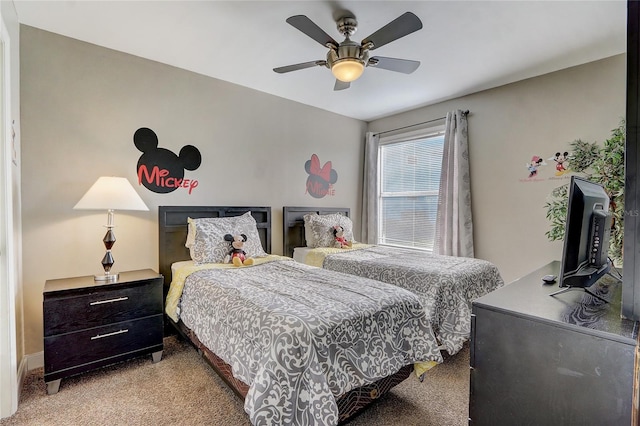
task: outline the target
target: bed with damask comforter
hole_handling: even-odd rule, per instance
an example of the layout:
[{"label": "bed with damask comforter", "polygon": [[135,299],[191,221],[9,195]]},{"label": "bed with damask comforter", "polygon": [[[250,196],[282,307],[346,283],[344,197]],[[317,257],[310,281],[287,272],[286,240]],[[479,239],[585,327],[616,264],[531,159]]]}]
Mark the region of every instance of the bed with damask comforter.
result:
[{"label": "bed with damask comforter", "polygon": [[176,262],[186,258],[181,248],[175,253],[177,241],[184,247],[186,228],[185,212],[212,214],[196,207],[161,207],[160,270],[170,283],[166,300],[166,311],[169,321],[199,349],[225,381],[244,399],[245,410],[253,424],[336,425],[407,377],[414,365],[424,371],[443,360],[420,300],[410,292],[384,283],[301,264],[281,256],[266,255],[254,258],[253,266],[236,267],[226,263]]},{"label": "bed with damask comforter", "polygon": [[178,318],[210,349],[231,366],[235,377],[250,385],[245,401],[245,409],[253,424],[338,424],[338,413],[335,397],[393,374],[406,365],[418,362],[442,362],[441,354],[418,298],[402,289],[351,275],[342,275],[287,259],[270,261],[249,267],[197,268],[186,279],[180,300]]},{"label": "bed with damask comforter", "polygon": [[[504,285],[504,281],[495,265],[482,259],[434,255],[428,252],[379,245],[353,244],[351,248],[313,247],[305,247],[310,238],[309,232],[322,232],[323,226],[305,230],[304,215],[311,215],[320,218],[320,223],[326,218],[337,217],[339,225],[349,229],[348,209],[326,209],[322,212],[317,209],[300,207],[284,207],[285,241],[285,253],[301,262],[331,270],[363,277],[388,283],[409,290],[418,296],[430,320],[433,330],[443,349],[452,355],[458,352],[469,338],[471,329],[471,301]],[[328,245],[321,242],[318,245]]]}]

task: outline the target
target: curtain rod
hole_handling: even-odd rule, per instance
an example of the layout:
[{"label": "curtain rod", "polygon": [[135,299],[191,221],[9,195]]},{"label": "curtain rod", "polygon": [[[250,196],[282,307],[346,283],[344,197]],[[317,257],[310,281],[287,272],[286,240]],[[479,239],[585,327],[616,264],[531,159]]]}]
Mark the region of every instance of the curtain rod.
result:
[{"label": "curtain rod", "polygon": [[[380,132],[373,134],[375,135],[379,135],[396,131],[425,124],[441,120],[446,119],[446,115],[445,117],[441,117],[434,119],[422,122],[409,125],[398,128]],[[462,111],[464,115],[469,115],[469,110],[464,110],[466,111]]]}]

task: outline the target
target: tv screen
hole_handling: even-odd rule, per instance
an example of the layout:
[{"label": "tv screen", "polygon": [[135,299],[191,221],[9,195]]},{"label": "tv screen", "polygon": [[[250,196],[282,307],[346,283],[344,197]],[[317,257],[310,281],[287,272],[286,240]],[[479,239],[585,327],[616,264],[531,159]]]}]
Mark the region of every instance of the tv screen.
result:
[{"label": "tv screen", "polygon": [[569,287],[586,288],[591,286],[610,270],[610,265],[608,257],[608,250],[612,219],[612,215],[609,211],[609,196],[601,185],[580,177],[572,176],[569,188],[565,234],[559,282],[559,287]]}]

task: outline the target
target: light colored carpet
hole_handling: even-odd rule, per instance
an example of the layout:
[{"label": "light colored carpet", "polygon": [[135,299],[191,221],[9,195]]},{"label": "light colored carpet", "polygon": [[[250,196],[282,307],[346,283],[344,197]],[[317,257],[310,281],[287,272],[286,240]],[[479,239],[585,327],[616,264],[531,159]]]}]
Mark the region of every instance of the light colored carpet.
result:
[{"label": "light colored carpet", "polygon": [[[165,351],[161,362],[152,364],[151,355],[62,380],[59,393],[47,396],[42,369],[30,371],[23,386],[17,413],[11,417],[0,420],[0,426],[11,425],[210,425],[240,426],[250,425],[241,401],[227,386],[189,344],[174,337],[165,338]],[[468,425],[469,361],[469,350],[466,344],[462,351],[430,371],[422,384],[413,375],[396,387],[388,394],[348,422],[349,426],[370,425],[374,424],[412,426],[438,425],[455,426]]]}]

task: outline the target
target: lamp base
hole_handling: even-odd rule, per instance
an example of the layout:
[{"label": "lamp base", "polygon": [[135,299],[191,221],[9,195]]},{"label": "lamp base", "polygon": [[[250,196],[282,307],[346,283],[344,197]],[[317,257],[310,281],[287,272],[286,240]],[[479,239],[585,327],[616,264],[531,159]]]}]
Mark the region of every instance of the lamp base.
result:
[{"label": "lamp base", "polygon": [[119,273],[110,273],[112,274],[98,275],[94,275],[94,281],[107,282],[113,282],[117,281],[119,277]]}]

